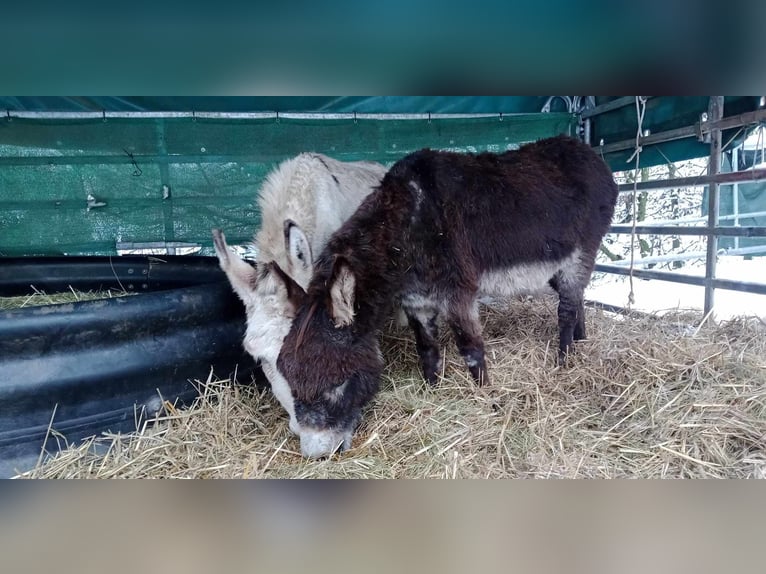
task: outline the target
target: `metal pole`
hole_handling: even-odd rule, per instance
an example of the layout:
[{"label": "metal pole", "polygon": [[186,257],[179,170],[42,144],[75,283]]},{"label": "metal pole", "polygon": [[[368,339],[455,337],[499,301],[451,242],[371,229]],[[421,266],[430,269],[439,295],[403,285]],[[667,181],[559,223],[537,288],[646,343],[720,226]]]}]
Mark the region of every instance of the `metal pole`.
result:
[{"label": "metal pole", "polygon": [[[732,200],[733,222],[733,226],[739,226],[738,184],[738,183],[732,183]],[[732,162],[731,172],[738,171],[738,148],[734,147],[732,150],[731,162]],[[734,248],[739,249],[739,237],[734,237]]]},{"label": "metal pole", "polygon": [[[161,188],[156,190],[157,196],[161,198],[162,206],[164,229],[164,237],[166,244],[166,251],[168,255],[176,255],[176,249],[173,243],[175,238],[174,231],[174,226],[172,188],[170,184],[170,175],[169,166],[167,160],[159,163],[160,178]],[[164,119],[159,119],[157,123],[157,128],[156,132],[157,140],[157,148],[160,155],[164,158],[168,158],[167,145],[167,138],[166,123]]]},{"label": "metal pole", "polygon": [[[707,247],[706,254],[704,308],[703,312],[706,317],[711,313],[714,306],[715,280],[718,243],[718,237],[714,231],[719,223],[719,198],[720,184],[713,180],[709,185],[708,204]],[[710,160],[708,173],[711,177],[720,173],[721,159],[722,134],[720,127],[716,126],[710,131]],[[710,96],[708,116],[708,122],[718,122],[723,116],[724,96]]]}]

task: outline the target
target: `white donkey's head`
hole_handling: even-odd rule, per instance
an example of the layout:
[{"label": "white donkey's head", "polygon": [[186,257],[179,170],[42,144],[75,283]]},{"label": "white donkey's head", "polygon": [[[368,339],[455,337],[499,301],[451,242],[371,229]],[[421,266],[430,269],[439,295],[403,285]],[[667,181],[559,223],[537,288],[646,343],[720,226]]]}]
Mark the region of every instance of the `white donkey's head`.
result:
[{"label": "white donkey's head", "polygon": [[240,258],[227,244],[223,232],[217,229],[212,230],[214,246],[221,268],[225,272],[234,291],[244,303],[247,311],[247,328],[243,344],[246,351],[259,361],[277,399],[290,416],[290,430],[296,434],[300,431],[295,415],[292,395],[289,386],[277,369],[276,365],[284,339],[288,333],[305,288],[309,282],[314,268],[310,244],[301,228],[291,220],[287,220],[284,225],[285,261],[260,263],[255,267]]}]

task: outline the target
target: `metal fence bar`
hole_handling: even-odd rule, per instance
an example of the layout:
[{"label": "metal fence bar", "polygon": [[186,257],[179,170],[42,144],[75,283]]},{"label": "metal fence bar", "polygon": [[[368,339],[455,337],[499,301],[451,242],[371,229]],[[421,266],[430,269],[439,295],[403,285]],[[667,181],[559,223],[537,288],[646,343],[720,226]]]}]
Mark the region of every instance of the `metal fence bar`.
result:
[{"label": "metal fence bar", "polygon": [[652,317],[658,317],[649,313],[625,308],[621,306],[604,303],[599,301],[586,299],[583,304],[587,307],[593,308],[620,315],[623,315],[635,318],[642,319]]},{"label": "metal fence bar", "polygon": [[[715,182],[719,184],[740,183],[754,182],[766,180],[766,168],[760,168],[756,169],[746,170],[741,171],[720,173],[714,176],[708,175],[702,176],[655,180],[643,182],[638,182],[636,186],[637,191],[651,191],[664,190],[679,187],[702,186]],[[619,184],[617,189],[622,193],[633,191],[633,183]]]},{"label": "metal fence bar", "polygon": [[[715,120],[708,113],[708,121],[696,123],[693,125],[660,132],[640,138],[639,145],[646,146],[692,137],[702,137],[716,129],[720,130],[739,127],[750,124],[766,121],[766,108]],[[601,146],[596,146],[599,152],[605,154],[634,148],[636,144],[635,139],[624,140]]]},{"label": "metal fence bar", "polygon": [[[661,263],[667,263],[679,261],[686,261],[696,259],[704,259],[706,256],[706,252],[689,252],[646,257],[634,260],[634,266]],[[717,255],[719,256],[732,256],[749,255],[766,253],[766,245],[749,247],[725,249],[719,249]],[[618,260],[612,262],[613,265],[624,266],[630,265],[630,259]]]},{"label": "metal fence bar", "polygon": [[[653,270],[639,269],[633,269],[633,273],[634,277],[672,282],[677,283],[699,286],[704,286],[704,277]],[[625,267],[606,264],[595,264],[595,271],[627,276],[630,274],[630,269]]]},{"label": "metal fence bar", "polygon": [[742,247],[738,247],[723,249],[719,249],[719,255],[728,256],[751,255],[755,254],[766,253],[766,245],[759,245],[761,246]]},{"label": "metal fence bar", "polygon": [[[685,217],[676,219],[656,220],[645,220],[641,223],[648,225],[660,226],[678,224],[702,223],[707,221],[707,216],[702,217]],[[736,220],[741,219],[746,219],[766,216],[766,210],[763,211],[743,212],[722,216],[719,215],[719,221],[735,220],[735,224],[734,227],[740,227]]]},{"label": "metal fence bar", "polygon": [[[701,276],[695,276],[662,271],[642,269],[633,269],[633,276],[640,278],[664,281],[703,287],[705,288],[706,278]],[[743,292],[766,295],[766,284],[723,279],[713,279],[712,282],[715,288]],[[630,274],[630,269],[620,266],[605,264],[596,264],[595,271],[598,272],[609,273],[626,276]]]},{"label": "metal fence bar", "polygon": [[766,295],[766,284],[753,283],[719,278],[716,278],[712,281],[714,288],[728,290],[757,294]]},{"label": "metal fence bar", "polygon": [[[635,103],[635,96],[624,96],[608,102],[594,107],[593,108],[584,110],[581,115],[583,119],[591,118],[597,115],[603,114]],[[655,96],[644,96],[645,98],[649,99]]]},{"label": "metal fence bar", "polygon": [[[649,264],[664,263],[669,263],[679,261],[686,261],[696,259],[704,259],[706,255],[706,252],[690,252],[688,253],[682,253],[657,256],[651,256],[638,259],[635,259],[633,263],[636,267]],[[622,260],[617,260],[612,262],[612,264],[622,267],[630,265],[630,259],[624,259]],[[726,253],[720,253],[720,255],[724,255]],[[766,252],[766,247],[763,248]]]},{"label": "metal fence bar", "polygon": [[[675,235],[696,236],[706,236],[708,235],[734,237],[766,237],[766,227],[762,226],[738,227],[718,227],[711,229],[704,226],[684,226],[640,225],[635,228],[637,234]],[[626,234],[630,234],[633,228],[629,225],[612,225],[609,231],[611,233]]]},{"label": "metal fence bar", "polygon": [[[696,136],[700,135],[699,124],[692,126],[687,126],[653,134],[640,138],[640,146],[647,146]],[[606,144],[602,146],[598,146],[599,153],[604,154],[627,150],[635,147],[636,143],[635,140],[624,140],[610,144]]]}]

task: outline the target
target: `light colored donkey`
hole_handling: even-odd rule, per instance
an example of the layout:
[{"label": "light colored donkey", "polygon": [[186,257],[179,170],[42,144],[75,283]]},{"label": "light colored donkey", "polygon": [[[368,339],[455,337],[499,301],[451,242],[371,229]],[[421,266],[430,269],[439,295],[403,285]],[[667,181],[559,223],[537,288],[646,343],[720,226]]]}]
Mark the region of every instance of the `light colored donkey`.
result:
[{"label": "light colored donkey", "polygon": [[283,341],[289,331],[296,306],[290,303],[291,296],[279,274],[286,274],[305,290],[313,274],[313,257],[321,253],[329,238],[354,212],[366,196],[379,184],[386,172],[384,165],[371,162],[341,162],[317,153],[303,153],[282,163],[270,173],[260,190],[258,200],[261,216],[261,226],[255,237],[256,263],[255,268],[244,261],[227,246],[224,234],[219,230],[213,229],[214,245],[221,267],[226,274],[235,292],[244,303],[247,311],[247,328],[243,344],[245,348],[261,365],[276,398],[290,415],[290,431],[299,434],[290,388],[276,366]]}]

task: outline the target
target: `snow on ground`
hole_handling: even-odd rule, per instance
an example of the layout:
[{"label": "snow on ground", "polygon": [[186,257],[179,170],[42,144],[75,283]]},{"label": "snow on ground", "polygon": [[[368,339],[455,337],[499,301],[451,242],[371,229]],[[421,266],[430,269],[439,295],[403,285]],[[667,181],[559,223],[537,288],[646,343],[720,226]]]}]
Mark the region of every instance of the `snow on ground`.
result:
[{"label": "snow on ground", "polygon": [[[635,301],[631,308],[640,311],[653,312],[680,309],[703,309],[704,291],[702,287],[669,282],[633,278]],[[715,293],[715,307],[714,314],[717,319],[725,319],[742,315],[754,315],[766,319],[766,295],[753,294],[727,290],[717,289]],[[609,274],[595,273],[586,293],[587,299],[618,306],[626,307],[630,290],[628,277]],[[716,277],[758,283],[766,283],[766,257],[755,257],[751,260],[746,260],[742,257],[726,256],[718,258]],[[704,276],[704,266],[687,267],[676,271],[682,274]]]}]

